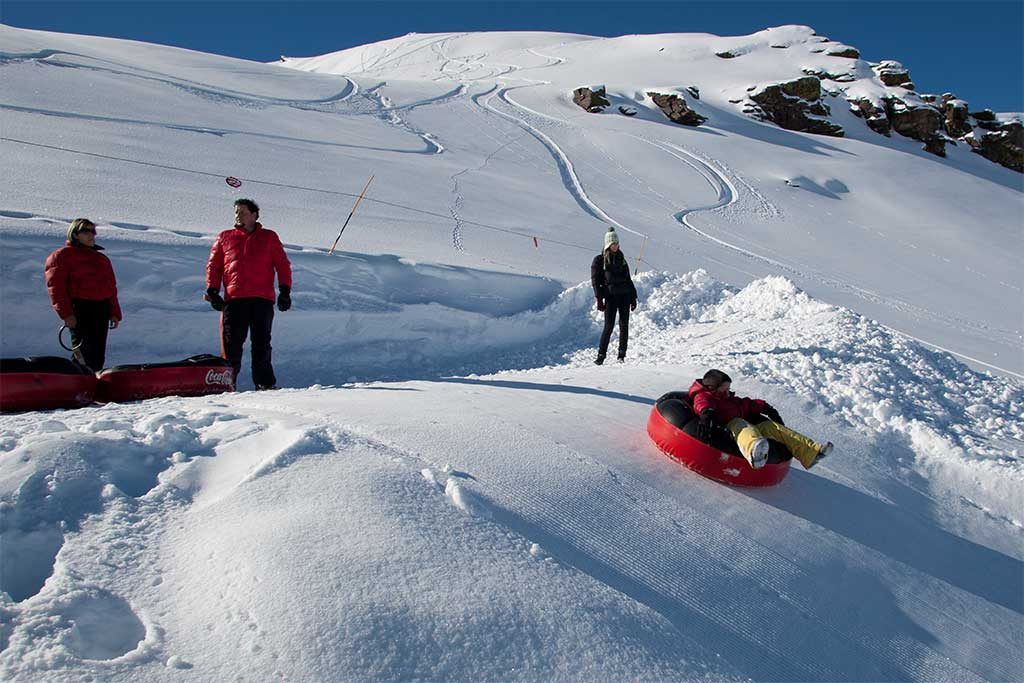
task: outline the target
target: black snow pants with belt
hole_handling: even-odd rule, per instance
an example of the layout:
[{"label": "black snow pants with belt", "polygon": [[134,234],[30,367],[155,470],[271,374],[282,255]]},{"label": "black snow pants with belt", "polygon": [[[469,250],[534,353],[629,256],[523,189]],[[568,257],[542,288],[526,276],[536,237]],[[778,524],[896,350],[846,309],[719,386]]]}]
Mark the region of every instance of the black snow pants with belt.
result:
[{"label": "black snow pants with belt", "polygon": [[251,336],[252,379],[258,389],[275,387],[276,379],[271,360],[271,333],[274,314],[274,302],[263,298],[252,297],[227,300],[222,315],[221,324],[223,357],[231,363],[236,381],[241,368],[243,348],[247,336]]}]

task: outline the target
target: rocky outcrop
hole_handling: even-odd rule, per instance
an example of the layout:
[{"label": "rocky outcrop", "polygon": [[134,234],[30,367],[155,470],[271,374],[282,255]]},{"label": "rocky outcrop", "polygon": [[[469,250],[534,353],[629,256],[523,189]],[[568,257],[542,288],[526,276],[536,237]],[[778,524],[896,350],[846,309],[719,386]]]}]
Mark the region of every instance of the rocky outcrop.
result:
[{"label": "rocky outcrop", "polygon": [[820,80],[816,77],[810,76],[807,76],[778,84],[778,87],[787,95],[800,98],[812,102],[820,101],[821,89]]},{"label": "rocky outcrop", "polygon": [[892,87],[899,86],[911,82],[909,71],[896,61],[886,60],[874,66],[874,70],[884,85]]},{"label": "rocky outcrop", "polygon": [[622,114],[629,117],[635,116],[639,112],[635,107],[622,105],[618,107],[618,111]]},{"label": "rocky outcrop", "polygon": [[944,157],[946,156],[945,148],[946,140],[943,138],[937,136],[926,140],[923,149],[928,152],[937,156]]},{"label": "rocky outcrop", "polygon": [[686,89],[689,94],[695,99],[699,100],[700,96],[699,89],[695,86],[688,86]]},{"label": "rocky outcrop", "polygon": [[604,86],[579,87],[573,91],[573,102],[590,113],[599,113],[610,104],[606,96],[606,90]]},{"label": "rocky outcrop", "polygon": [[877,133],[890,137],[891,133],[891,124],[884,106],[879,106],[869,98],[861,98],[859,99],[849,100],[851,107],[851,111],[854,115],[865,119],[866,125]]},{"label": "rocky outcrop", "polygon": [[802,70],[805,75],[815,76],[819,78],[819,80],[830,80],[838,82],[851,82],[857,79],[853,73],[846,72],[842,73],[834,73],[829,71],[805,68]]},{"label": "rocky outcrop", "polygon": [[732,59],[741,55],[730,51],[722,51],[714,53],[719,57],[725,59]]},{"label": "rocky outcrop", "polygon": [[988,108],[981,111],[970,113],[970,115],[975,121],[978,126],[987,130],[998,130],[1000,125],[994,112]]},{"label": "rocky outcrop", "polygon": [[938,110],[931,106],[924,106],[912,107],[897,101],[890,107],[889,112],[894,130],[902,135],[923,141],[938,135],[942,125],[943,119]]},{"label": "rocky outcrop", "polygon": [[883,97],[880,103],[866,97],[849,99],[850,111],[861,119],[874,131],[887,136],[894,130],[904,136],[922,141],[926,151],[941,157],[946,157],[946,145],[961,141],[967,143],[973,151],[996,163],[1019,172],[1024,172],[1024,124],[1017,120],[1002,121],[989,109],[970,113],[967,102],[950,93],[945,93],[939,98],[933,95],[910,96],[907,100],[894,94]]},{"label": "rocky outcrop", "polygon": [[758,107],[746,110],[760,118],[771,121],[785,129],[838,137],[842,137],[844,133],[842,127],[820,117],[827,117],[830,113],[829,108],[820,101],[821,92],[820,81],[816,76],[805,76],[795,80],[767,86],[753,92],[748,96]]},{"label": "rocky outcrop", "polygon": [[698,114],[689,107],[681,96],[674,94],[664,94],[653,92],[646,93],[652,100],[671,121],[682,125],[695,126],[705,122],[707,118]]},{"label": "rocky outcrop", "polygon": [[939,156],[945,156],[945,140],[943,126],[944,118],[938,109],[930,105],[913,106],[895,98],[886,101],[887,109],[887,114],[892,123],[892,129],[901,135],[925,142],[925,149],[930,152]]},{"label": "rocky outcrop", "polygon": [[858,59],[860,56],[859,51],[855,48],[843,45],[829,50],[825,53],[829,56]]},{"label": "rocky outcrop", "polygon": [[955,98],[947,94],[942,96],[944,109],[944,128],[946,133],[953,138],[960,138],[965,136],[972,132],[973,128],[970,123],[967,102]]},{"label": "rocky outcrop", "polygon": [[1011,121],[1000,124],[997,130],[984,133],[979,143],[973,150],[989,160],[1016,171],[1024,173],[1024,125],[1019,121]]}]

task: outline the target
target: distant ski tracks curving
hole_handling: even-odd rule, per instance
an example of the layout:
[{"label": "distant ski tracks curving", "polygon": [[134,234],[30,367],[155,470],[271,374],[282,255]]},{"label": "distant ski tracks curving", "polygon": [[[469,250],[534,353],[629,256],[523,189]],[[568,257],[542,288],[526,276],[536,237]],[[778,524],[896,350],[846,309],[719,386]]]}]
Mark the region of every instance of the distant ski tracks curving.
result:
[{"label": "distant ski tracks curving", "polygon": [[[629,135],[635,139],[661,150],[704,178],[716,196],[715,201],[706,206],[686,207],[671,214],[677,222],[698,237],[798,280],[811,281],[887,308],[952,327],[977,330],[979,323],[928,309],[916,304],[830,277],[812,268],[787,262],[767,254],[755,245],[745,245],[716,235],[694,224],[690,218],[696,213],[721,211],[737,204],[742,196],[739,184],[755,203],[757,213],[768,220],[780,217],[779,210],[752,186],[717,160],[706,158],[673,142]],[[445,48],[463,33],[432,41],[429,45],[444,61],[441,67],[441,76],[464,84],[483,81],[494,82],[494,87],[485,93],[473,96],[472,100],[480,107],[518,126],[544,146],[556,164],[564,187],[584,212],[598,220],[635,235],[646,236],[642,232],[629,228],[608,214],[587,191],[570,157],[536,122],[539,118],[560,126],[573,126],[573,122],[554,117],[526,107],[511,97],[511,91],[548,83],[544,81],[510,76],[522,67],[509,64],[496,65],[486,62],[487,53],[458,58],[450,56]],[[529,49],[529,53],[548,60],[541,68],[558,66],[566,60]],[[953,351],[948,351],[967,359],[1019,377],[1014,373]],[[522,85],[508,85],[509,80],[521,81]],[[993,335],[1006,336],[998,330],[989,330]],[[512,111],[494,105],[495,99]],[[457,220],[456,231],[461,230]]]}]

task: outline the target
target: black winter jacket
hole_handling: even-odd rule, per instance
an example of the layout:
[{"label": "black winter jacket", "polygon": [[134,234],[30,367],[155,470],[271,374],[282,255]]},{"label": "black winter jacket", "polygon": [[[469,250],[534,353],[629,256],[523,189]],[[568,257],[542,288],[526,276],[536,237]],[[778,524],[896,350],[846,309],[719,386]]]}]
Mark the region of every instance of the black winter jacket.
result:
[{"label": "black winter jacket", "polygon": [[628,298],[631,304],[637,301],[637,292],[630,275],[630,271],[628,263],[620,251],[613,254],[609,264],[605,264],[603,253],[597,255],[592,262],[591,271],[591,278],[596,298],[605,299],[610,296]]}]

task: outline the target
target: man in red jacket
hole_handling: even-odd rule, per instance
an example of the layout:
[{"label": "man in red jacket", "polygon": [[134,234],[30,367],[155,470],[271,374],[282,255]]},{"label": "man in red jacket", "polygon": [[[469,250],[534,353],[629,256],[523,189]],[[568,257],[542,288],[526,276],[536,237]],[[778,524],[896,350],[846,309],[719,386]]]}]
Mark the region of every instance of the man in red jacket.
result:
[{"label": "man in red jacket", "polygon": [[721,370],[711,369],[701,378],[694,381],[689,390],[694,412],[700,417],[698,436],[706,442],[714,429],[724,427],[735,439],[743,456],[755,470],[764,466],[767,460],[769,445],[767,439],[775,440],[785,445],[806,469],[810,469],[833,450],[832,442],[821,444],[798,432],[785,426],[777,410],[763,400],[737,396],[731,390],[731,378]]},{"label": "man in red jacket", "polygon": [[[211,250],[206,270],[207,292],[205,298],[215,310],[221,311],[222,355],[231,363],[236,380],[240,369],[245,338],[251,333],[252,378],[257,390],[276,388],[276,380],[271,361],[271,335],[275,298],[279,311],[287,311],[291,306],[290,294],[292,283],[290,264],[278,235],[259,224],[259,207],[251,199],[238,199],[234,204],[235,222],[233,228],[220,233]],[[279,294],[275,297],[274,285],[276,271]],[[219,292],[222,282],[226,291],[223,299]]]},{"label": "man in red jacket", "polygon": [[87,218],[76,218],[68,227],[66,245],[50,254],[45,263],[45,279],[53,308],[70,331],[72,344],[76,349],[76,358],[95,371],[102,370],[105,362],[105,350],[108,330],[117,328],[123,316],[118,302],[116,280],[110,260],[102,252],[102,247],[96,244],[96,225]]}]

